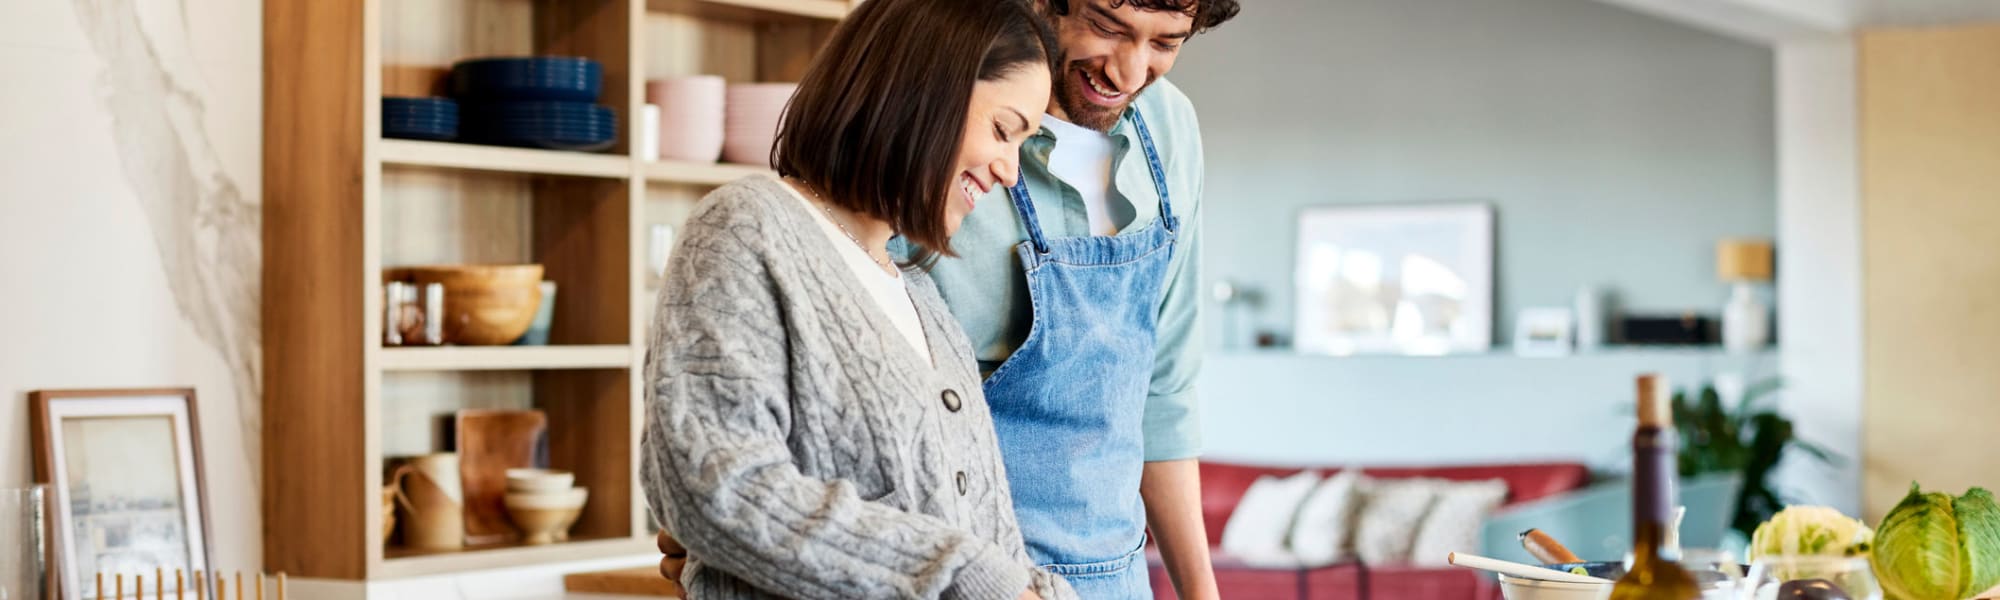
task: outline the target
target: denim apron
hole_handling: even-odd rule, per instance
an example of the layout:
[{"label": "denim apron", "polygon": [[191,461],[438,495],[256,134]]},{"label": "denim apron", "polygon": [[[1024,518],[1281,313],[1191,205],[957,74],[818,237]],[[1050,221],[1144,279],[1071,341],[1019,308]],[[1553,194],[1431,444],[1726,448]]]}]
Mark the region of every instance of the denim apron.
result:
[{"label": "denim apron", "polygon": [[1085,599],[1152,599],[1144,554],[1145,514],[1139,491],[1143,462],[1142,418],[1155,360],[1157,308],[1179,228],[1172,211],[1160,160],[1143,118],[1135,110],[1130,115],[1159,195],[1159,217],[1146,230],[1108,237],[1092,236],[1050,239],[1043,234],[1025,183],[1019,182],[1008,191],[1029,238],[1015,249],[1025,271],[1032,307],[1032,326],[1024,343],[993,371],[983,385],[995,420],[1019,522],[1033,559],[1066,579]]}]

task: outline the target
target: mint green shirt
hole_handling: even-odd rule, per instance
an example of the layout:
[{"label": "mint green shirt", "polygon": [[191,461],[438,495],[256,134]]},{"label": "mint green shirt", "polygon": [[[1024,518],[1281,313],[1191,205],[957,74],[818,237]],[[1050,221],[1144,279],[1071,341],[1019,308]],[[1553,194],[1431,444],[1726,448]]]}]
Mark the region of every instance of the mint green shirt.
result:
[{"label": "mint green shirt", "polygon": [[[1180,218],[1181,227],[1161,297],[1157,299],[1157,349],[1143,418],[1145,461],[1184,460],[1199,455],[1201,441],[1194,385],[1201,363],[1199,276],[1200,212],[1204,180],[1204,159],[1196,115],[1189,100],[1169,82],[1160,79],[1136,99],[1133,107],[1144,116],[1161,160],[1173,210]],[[958,258],[942,258],[930,274],[948,305],[967,332],[983,372],[994,368],[1024,342],[1030,330],[1032,313],[1024,272],[1013,249],[1028,237],[1005,189],[998,186],[980,200],[951,241]],[[1050,173],[1048,157],[1059,140],[1046,126],[1023,144],[1021,169],[1047,236],[1054,238],[1090,236],[1085,202],[1076,190]],[[1131,223],[1120,223],[1120,236],[1141,232],[1159,218],[1159,199],[1135,129],[1122,118],[1110,133],[1113,143],[1112,190],[1106,195],[1114,215],[1132,214]]]}]

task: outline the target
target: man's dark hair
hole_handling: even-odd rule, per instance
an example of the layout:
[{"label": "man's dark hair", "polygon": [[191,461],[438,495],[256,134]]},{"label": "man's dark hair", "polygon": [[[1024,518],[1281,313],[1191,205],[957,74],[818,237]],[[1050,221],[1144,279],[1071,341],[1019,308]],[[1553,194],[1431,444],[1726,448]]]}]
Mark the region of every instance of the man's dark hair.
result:
[{"label": "man's dark hair", "polygon": [[[1141,10],[1181,12],[1190,16],[1194,19],[1193,33],[1199,34],[1218,26],[1234,18],[1240,11],[1239,0],[1112,0],[1111,8],[1117,8],[1128,4]],[[1070,0],[1047,0],[1057,15],[1068,15],[1070,11]]]}]

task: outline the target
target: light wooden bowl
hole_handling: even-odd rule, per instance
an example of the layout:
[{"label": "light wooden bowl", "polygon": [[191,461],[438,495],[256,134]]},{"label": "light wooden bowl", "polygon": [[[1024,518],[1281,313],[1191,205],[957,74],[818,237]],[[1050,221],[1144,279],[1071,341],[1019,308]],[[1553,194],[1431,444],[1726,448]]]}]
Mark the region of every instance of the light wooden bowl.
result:
[{"label": "light wooden bowl", "polygon": [[540,285],[544,268],[538,264],[520,265],[469,265],[409,267],[404,270],[415,284],[442,283],[445,289],[444,312],[444,334],[447,342],[462,345],[506,345],[521,337],[532,323],[542,298]]},{"label": "light wooden bowl", "polygon": [[587,498],[587,488],[575,488],[554,492],[507,493],[505,503],[510,517],[524,535],[523,543],[531,545],[547,544],[567,539],[569,529],[579,517]]}]

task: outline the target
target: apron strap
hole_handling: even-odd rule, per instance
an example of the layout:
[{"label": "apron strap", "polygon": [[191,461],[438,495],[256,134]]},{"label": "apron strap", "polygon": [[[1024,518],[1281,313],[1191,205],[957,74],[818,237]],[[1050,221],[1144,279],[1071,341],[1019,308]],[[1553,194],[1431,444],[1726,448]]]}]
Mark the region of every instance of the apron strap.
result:
[{"label": "apron strap", "polygon": [[1038,253],[1045,255],[1051,251],[1040,226],[1038,217],[1032,200],[1026,184],[1026,177],[1017,175],[1017,183],[1008,189],[1009,195],[1029,235],[1029,239]]},{"label": "apron strap", "polygon": [[[1178,233],[1178,220],[1172,211],[1169,190],[1161,161],[1148,127],[1140,112],[1135,109],[1129,112],[1129,116],[1134,125],[1154,184],[1159,198],[1159,208],[1161,223],[1171,232]],[[1041,254],[1049,254],[1050,248],[1043,232],[1024,177],[1018,177],[1016,184],[1008,189],[1009,195],[1036,251]]]},{"label": "apron strap", "polygon": [[1178,233],[1178,221],[1171,209],[1170,195],[1161,161],[1148,127],[1140,111],[1133,109],[1130,114],[1140,141],[1159,199],[1160,218],[1169,232]]}]

